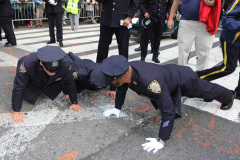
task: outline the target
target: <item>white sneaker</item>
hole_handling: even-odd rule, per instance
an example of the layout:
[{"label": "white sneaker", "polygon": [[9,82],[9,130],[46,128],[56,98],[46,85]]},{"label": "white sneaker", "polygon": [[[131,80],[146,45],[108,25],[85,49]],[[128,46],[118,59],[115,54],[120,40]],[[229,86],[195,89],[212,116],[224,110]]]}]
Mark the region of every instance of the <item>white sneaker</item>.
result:
[{"label": "white sneaker", "polygon": [[62,22],[63,25],[66,25],[66,22]]}]

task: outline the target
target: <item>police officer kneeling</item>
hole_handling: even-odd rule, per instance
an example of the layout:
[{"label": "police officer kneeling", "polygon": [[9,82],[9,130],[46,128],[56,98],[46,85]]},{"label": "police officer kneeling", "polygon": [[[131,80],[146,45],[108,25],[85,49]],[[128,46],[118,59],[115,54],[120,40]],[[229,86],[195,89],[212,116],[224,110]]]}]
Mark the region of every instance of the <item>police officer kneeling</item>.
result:
[{"label": "police officer kneeling", "polygon": [[77,98],[77,94],[72,72],[70,71],[71,67],[69,60],[65,56],[65,52],[61,48],[54,46],[47,46],[42,48],[41,48],[36,52],[30,54],[30,55],[22,57],[18,62],[16,73],[16,76],[14,82],[14,88],[12,94],[12,107],[14,112],[13,117],[13,124],[15,120],[17,124],[24,122],[23,118],[29,118],[25,115],[20,113],[22,106],[22,101],[25,100],[30,103],[34,104],[41,93],[43,93],[51,99],[54,100],[57,96],[63,89],[66,85],[67,91],[68,89],[69,94],[72,104],[69,109],[70,110],[74,108],[75,112],[79,112],[83,109],[78,105]]},{"label": "police officer kneeling", "polygon": [[222,103],[221,108],[222,110],[231,109],[236,93],[221,86],[198,78],[198,75],[189,67],[172,64],[164,65],[159,65],[138,61],[133,61],[129,63],[125,57],[118,55],[116,56],[112,56],[104,60],[101,66],[101,69],[109,82],[118,86],[116,95],[115,108],[105,111],[103,115],[107,116],[114,114],[119,117],[121,108],[124,102],[124,101],[128,87],[137,93],[137,94],[146,96],[151,99],[151,102],[155,108],[161,110],[162,119],[160,128],[158,138],[146,138],[149,142],[142,145],[144,150],[150,151],[154,149],[154,153],[163,148],[166,140],[168,139],[172,131],[174,119],[181,117],[181,96],[201,98],[206,99],[214,99]]}]

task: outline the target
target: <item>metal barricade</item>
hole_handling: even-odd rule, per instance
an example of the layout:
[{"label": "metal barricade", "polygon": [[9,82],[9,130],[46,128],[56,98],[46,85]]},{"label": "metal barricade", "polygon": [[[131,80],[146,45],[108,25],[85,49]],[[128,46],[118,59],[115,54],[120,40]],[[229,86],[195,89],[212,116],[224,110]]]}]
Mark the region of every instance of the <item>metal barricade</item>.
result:
[{"label": "metal barricade", "polygon": [[[14,14],[13,21],[17,21],[21,22],[26,21],[47,20],[46,13],[44,13],[44,11],[42,16],[36,16],[37,10],[37,4],[34,2],[22,2],[16,3],[18,2],[12,2],[12,7],[14,11]],[[101,11],[102,7],[101,3],[94,3],[90,4],[82,3],[81,8],[79,8],[79,19],[86,19],[90,18],[92,21],[92,22],[96,24],[96,23],[95,19],[101,17]],[[67,13],[67,18],[63,17],[63,19],[69,19],[69,17]],[[43,10],[45,8],[43,5]],[[37,18],[38,17],[40,18]]]}]

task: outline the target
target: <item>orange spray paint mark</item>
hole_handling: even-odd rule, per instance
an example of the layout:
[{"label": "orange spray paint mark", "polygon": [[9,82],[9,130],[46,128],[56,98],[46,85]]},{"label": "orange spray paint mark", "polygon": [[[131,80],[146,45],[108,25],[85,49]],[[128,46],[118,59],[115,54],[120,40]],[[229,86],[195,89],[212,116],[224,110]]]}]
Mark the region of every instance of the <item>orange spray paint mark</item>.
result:
[{"label": "orange spray paint mark", "polygon": [[13,113],[13,110],[12,110],[8,112],[7,112],[0,116],[0,120],[1,120],[6,117],[9,113]]},{"label": "orange spray paint mark", "polygon": [[2,88],[12,87],[14,85],[10,85],[1,87],[0,88]]},{"label": "orange spray paint mark", "polygon": [[237,148],[233,151],[229,151],[224,148],[225,147],[220,146],[219,148],[224,152],[234,154],[239,152],[240,151],[239,146],[238,146],[232,142],[225,139],[220,138],[216,138],[224,141],[225,141],[235,146]]},{"label": "orange spray paint mark", "polygon": [[132,98],[126,95],[126,97],[129,99],[127,100],[132,100]]},{"label": "orange spray paint mark", "polygon": [[108,102],[111,104],[115,105],[115,103],[111,102],[115,100],[114,99],[110,99]]},{"label": "orange spray paint mark", "polygon": [[104,94],[106,94],[108,92],[106,91],[102,93],[101,94],[96,96],[90,100],[92,102],[101,95]]},{"label": "orange spray paint mark", "polygon": [[214,129],[215,127],[214,126],[214,122],[215,116],[217,112],[221,105],[221,102],[215,111],[213,115],[211,120],[210,125],[209,127]]},{"label": "orange spray paint mark", "polygon": [[206,143],[204,143],[200,142],[199,138],[194,138],[195,142],[196,142],[201,145],[205,146],[209,146],[210,144],[210,142],[204,137],[196,130],[196,127],[200,127],[207,131],[208,132],[213,136],[215,135],[212,133],[212,132],[205,128],[197,125],[194,125],[193,128],[196,133],[206,141]]},{"label": "orange spray paint mark", "polygon": [[149,110],[150,108],[147,104],[140,102],[137,101],[137,103],[138,103],[142,104],[146,106],[146,109],[140,110],[138,110],[134,108],[133,111],[138,112],[144,112]]},{"label": "orange spray paint mark", "polygon": [[163,118],[156,115],[154,116],[149,120],[153,123],[159,123],[161,118]]},{"label": "orange spray paint mark", "polygon": [[138,96],[138,94],[134,95],[137,96]]},{"label": "orange spray paint mark", "polygon": [[9,52],[10,52],[10,56],[13,56],[13,51],[12,53],[11,48],[8,48]]},{"label": "orange spray paint mark", "polygon": [[181,138],[183,137],[182,134],[183,131],[192,123],[193,119],[194,118],[190,117],[190,121],[183,127],[178,131],[177,136]]},{"label": "orange spray paint mark", "polygon": [[4,84],[14,84],[12,83],[4,82]]},{"label": "orange spray paint mark", "polygon": [[87,54],[85,53],[79,53],[79,56],[83,56]]},{"label": "orange spray paint mark", "polygon": [[74,160],[78,154],[78,152],[76,151],[72,151],[74,152],[71,152],[62,156],[58,157],[58,160]]}]

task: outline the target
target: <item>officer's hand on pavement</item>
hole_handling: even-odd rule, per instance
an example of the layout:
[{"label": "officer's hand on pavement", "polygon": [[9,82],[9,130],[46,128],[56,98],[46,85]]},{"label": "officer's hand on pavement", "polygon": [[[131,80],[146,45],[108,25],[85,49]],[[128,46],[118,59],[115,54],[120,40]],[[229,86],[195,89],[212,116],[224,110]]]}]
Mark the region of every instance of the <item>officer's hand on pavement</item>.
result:
[{"label": "officer's hand on pavement", "polygon": [[149,15],[147,11],[144,15],[146,17],[144,18],[149,18]]},{"label": "officer's hand on pavement", "polygon": [[169,18],[168,23],[168,27],[169,29],[173,29],[174,27],[174,23],[173,19]]},{"label": "officer's hand on pavement", "polygon": [[67,101],[71,102],[70,99],[69,95],[67,94],[65,97],[65,101],[69,100]]},{"label": "officer's hand on pavement", "polygon": [[146,138],[145,140],[149,141],[149,142],[142,144],[143,149],[149,152],[153,150],[153,153],[155,153],[159,150],[163,148],[165,143],[163,142],[158,142],[156,138]]},{"label": "officer's hand on pavement", "polygon": [[127,27],[130,23],[131,22],[127,17],[125,20],[124,18],[123,26]]},{"label": "officer's hand on pavement", "polygon": [[106,95],[110,95],[112,98],[116,98],[116,91],[109,91],[111,90],[107,91]]},{"label": "officer's hand on pavement", "polygon": [[24,118],[28,118],[28,116],[24,114],[22,114],[19,112],[14,112],[13,115],[13,119],[12,123],[14,123],[16,121],[17,124],[24,123],[23,117]]},{"label": "officer's hand on pavement", "polygon": [[118,119],[120,115],[120,110],[115,108],[107,110],[104,112],[104,116],[108,117],[113,114],[117,116]]},{"label": "officer's hand on pavement", "polygon": [[209,7],[213,7],[215,5],[215,1],[213,0],[204,0],[204,3]]},{"label": "officer's hand on pavement", "polygon": [[73,109],[74,109],[75,113],[78,112],[80,113],[83,109],[81,108],[79,104],[72,104],[69,109],[69,111]]}]

